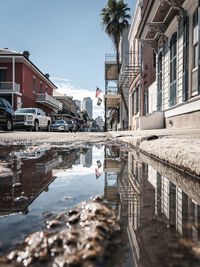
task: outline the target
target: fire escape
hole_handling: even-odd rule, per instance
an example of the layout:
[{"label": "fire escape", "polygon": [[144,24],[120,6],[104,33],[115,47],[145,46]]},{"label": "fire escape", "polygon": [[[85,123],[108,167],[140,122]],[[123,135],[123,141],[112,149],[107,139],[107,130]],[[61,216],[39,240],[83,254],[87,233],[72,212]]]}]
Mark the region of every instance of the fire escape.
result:
[{"label": "fire escape", "polygon": [[[121,125],[120,128],[128,128],[128,118],[124,120],[124,116],[125,115],[121,114],[126,112],[122,109],[122,99],[120,91],[123,91],[127,105],[128,105],[128,102],[130,87],[136,77],[140,74],[139,57],[139,53],[127,53],[127,56],[123,60],[121,65],[121,69],[119,77],[117,71],[117,64],[115,55],[106,55],[105,64],[105,131],[110,130],[117,130],[116,124]],[[123,125],[123,121],[126,121],[127,125]],[[113,127],[114,123],[116,125]]]},{"label": "fire escape", "polygon": [[105,59],[105,99],[104,97],[105,103],[105,131],[112,130],[114,122],[118,123],[119,121],[119,111],[121,100],[121,96],[118,91],[118,74],[116,56],[115,54],[106,54]]}]

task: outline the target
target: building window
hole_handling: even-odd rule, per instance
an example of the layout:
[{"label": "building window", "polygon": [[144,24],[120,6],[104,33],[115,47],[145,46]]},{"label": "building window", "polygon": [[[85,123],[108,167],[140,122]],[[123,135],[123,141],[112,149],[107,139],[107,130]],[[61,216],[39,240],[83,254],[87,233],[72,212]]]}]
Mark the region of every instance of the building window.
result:
[{"label": "building window", "polygon": [[153,50],[153,67],[156,68],[156,54]]},{"label": "building window", "polygon": [[143,102],[144,106],[144,115],[147,115],[149,112],[149,98],[148,89],[145,89],[144,92],[144,104]]},{"label": "building window", "polygon": [[176,95],[177,95],[176,91],[177,87],[176,84],[177,72],[176,74],[177,66],[177,33],[175,32],[172,37],[170,43],[170,93],[169,102],[169,106],[172,106],[176,104]]},{"label": "building window", "polygon": [[133,94],[132,103],[133,114],[137,114],[139,111],[139,88],[137,87],[134,92]]},{"label": "building window", "polygon": [[162,52],[160,52],[158,56],[157,70],[158,80],[158,85],[157,100],[157,110],[160,111],[162,110]]},{"label": "building window", "polygon": [[132,106],[132,114],[134,114],[134,93],[132,93],[132,104],[131,102]]},{"label": "building window", "polygon": [[192,96],[197,94],[198,90],[198,59],[199,55],[198,50],[198,38],[199,40],[198,31],[198,9],[196,9],[193,15],[193,25],[192,38],[193,56],[193,60],[192,65],[193,63],[192,70]]},{"label": "building window", "polygon": [[0,82],[5,82],[6,80],[6,69],[0,69]]},{"label": "building window", "polygon": [[40,93],[43,93],[43,84],[44,83],[40,82]]},{"label": "building window", "polygon": [[36,79],[37,78],[33,77],[33,92],[36,92]]}]

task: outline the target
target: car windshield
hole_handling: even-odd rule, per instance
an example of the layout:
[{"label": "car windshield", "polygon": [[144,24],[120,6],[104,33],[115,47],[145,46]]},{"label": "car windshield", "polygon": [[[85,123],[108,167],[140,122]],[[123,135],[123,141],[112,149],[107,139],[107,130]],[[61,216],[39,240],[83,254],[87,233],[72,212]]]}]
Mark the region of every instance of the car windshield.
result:
[{"label": "car windshield", "polygon": [[23,108],[25,109],[19,109],[14,112],[17,113],[25,113],[36,114],[36,110],[34,109],[30,109],[32,108],[27,109]]},{"label": "car windshield", "polygon": [[51,123],[53,124],[64,124],[64,121],[62,120],[57,120],[53,122]]},{"label": "car windshield", "polygon": [[10,103],[5,99],[3,101],[8,108],[12,109],[12,107]]}]

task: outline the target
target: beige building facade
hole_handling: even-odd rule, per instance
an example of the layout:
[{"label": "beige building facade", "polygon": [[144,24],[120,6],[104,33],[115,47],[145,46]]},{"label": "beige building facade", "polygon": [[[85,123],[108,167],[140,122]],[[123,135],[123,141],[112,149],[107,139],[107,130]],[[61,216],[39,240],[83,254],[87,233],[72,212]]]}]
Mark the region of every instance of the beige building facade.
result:
[{"label": "beige building facade", "polygon": [[185,1],[173,1],[169,0],[163,1],[155,0],[157,1],[149,1],[144,12],[143,20],[138,29],[137,37],[151,47],[153,47],[156,54],[156,82],[153,87],[156,88],[156,99],[155,104],[157,110],[148,116],[148,121],[150,121],[156,113],[161,115],[161,122],[163,119],[163,127],[170,128],[184,128],[199,127],[200,123],[200,83],[199,74],[200,70],[199,61],[200,56],[199,33],[199,10],[198,1],[189,0]]}]

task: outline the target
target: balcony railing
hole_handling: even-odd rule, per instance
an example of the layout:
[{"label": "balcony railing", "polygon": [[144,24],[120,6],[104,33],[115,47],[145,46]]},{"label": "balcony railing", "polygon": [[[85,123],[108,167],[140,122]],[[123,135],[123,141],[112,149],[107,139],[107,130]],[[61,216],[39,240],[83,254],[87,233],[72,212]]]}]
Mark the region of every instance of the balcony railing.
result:
[{"label": "balcony railing", "polygon": [[11,82],[0,82],[0,92],[4,91],[8,93],[11,92],[16,92],[20,93],[20,84],[15,83]]},{"label": "balcony railing", "polygon": [[105,63],[115,63],[116,65],[116,54],[105,54]]},{"label": "balcony railing", "polygon": [[62,108],[62,103],[58,101],[53,97],[49,95],[46,93],[44,94],[37,94],[36,101],[37,102],[50,107],[51,108],[55,108],[61,110]]},{"label": "balcony railing", "polygon": [[140,72],[140,68],[139,65],[122,65],[121,70],[119,77],[119,84],[120,86],[125,88],[125,87],[129,88],[130,86],[130,85],[135,78]]},{"label": "balcony railing", "polygon": [[118,89],[116,86],[110,87],[110,86],[106,88],[106,94],[109,95],[115,95],[119,94]]}]

